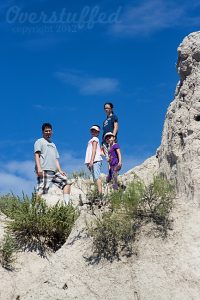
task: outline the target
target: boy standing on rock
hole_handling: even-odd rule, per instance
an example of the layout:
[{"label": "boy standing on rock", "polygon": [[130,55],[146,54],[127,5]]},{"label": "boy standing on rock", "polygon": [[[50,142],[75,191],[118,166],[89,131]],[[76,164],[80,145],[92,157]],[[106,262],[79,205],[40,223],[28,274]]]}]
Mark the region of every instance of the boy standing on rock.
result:
[{"label": "boy standing on rock", "polygon": [[62,171],[59,161],[59,155],[56,146],[50,139],[52,135],[52,125],[49,123],[44,123],[42,126],[42,131],[43,137],[37,140],[34,145],[35,163],[35,169],[37,176],[37,184],[36,191],[38,195],[46,194],[48,192],[49,188],[52,183],[56,185],[63,190],[63,195],[65,204],[69,204],[70,196],[70,192],[71,186],[67,179],[66,173]]}]

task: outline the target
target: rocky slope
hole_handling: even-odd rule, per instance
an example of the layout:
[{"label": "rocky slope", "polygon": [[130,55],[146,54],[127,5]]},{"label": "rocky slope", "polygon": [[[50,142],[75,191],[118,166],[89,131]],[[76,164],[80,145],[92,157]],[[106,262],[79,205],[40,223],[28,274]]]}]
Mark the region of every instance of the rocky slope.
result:
[{"label": "rocky slope", "polygon": [[[92,241],[87,235],[85,229],[86,223],[94,219],[95,217],[90,210],[88,211],[85,205],[81,207],[80,215],[70,236],[64,246],[54,254],[50,253],[46,258],[41,258],[36,252],[22,252],[18,254],[16,266],[14,272],[8,272],[0,266],[0,299],[8,300],[21,299],[40,299],[107,299],[133,299],[133,295],[137,297],[139,290],[133,280],[136,276],[135,271],[136,255],[129,259],[124,257],[121,262],[116,262],[112,263],[105,261],[98,264],[93,264],[89,263],[88,259],[92,254]],[[147,160],[140,166],[134,168],[122,176],[121,180],[126,184],[131,181],[135,174],[141,177],[145,183],[149,183],[157,172],[158,166],[157,157],[152,157]],[[84,204],[85,200],[86,186],[84,180],[79,179],[77,184],[72,186],[72,197],[74,205],[78,205],[80,194]],[[55,205],[58,201],[62,203],[62,193],[55,187],[51,187],[49,194],[44,197],[49,205]],[[2,237],[4,231],[5,217],[0,218],[0,232]],[[98,208],[94,213],[98,215]]]},{"label": "rocky slope", "polygon": [[173,230],[166,240],[146,234],[144,230],[135,245],[136,254],[129,258],[122,257],[120,261],[109,262],[103,261],[97,264],[90,264],[87,259],[91,254],[92,242],[86,235],[84,228],[85,213],[82,213],[71,235],[65,244],[52,258],[49,263],[32,281],[28,289],[21,290],[19,294],[21,299],[25,300],[34,299],[77,299],[136,300],[140,299],[145,300],[179,300],[200,299],[200,233],[199,229],[200,223],[200,210],[198,204],[190,203],[182,198],[176,200],[176,208],[174,212],[174,220]]},{"label": "rocky slope", "polygon": [[[174,181],[178,192],[173,213],[173,229],[165,240],[150,234],[143,230],[135,245],[135,255],[129,258],[121,257],[120,261],[109,262],[105,261],[91,264],[88,259],[91,255],[92,242],[85,232],[85,220],[91,220],[96,217],[88,211],[83,209],[70,236],[64,246],[56,253],[51,255],[46,259],[42,259],[35,253],[21,253],[18,262],[18,268],[12,273],[0,268],[0,299],[18,299],[24,300],[35,299],[43,300],[68,299],[147,300],[181,300],[200,299],[200,210],[198,194],[200,187],[199,149],[200,145],[200,96],[199,88],[200,82],[200,31],[187,36],[178,49],[178,56],[177,69],[180,76],[180,80],[177,86],[174,100],[170,105],[166,115],[161,145],[157,153],[157,157],[152,157],[139,166],[123,175],[121,179],[125,184],[131,180],[136,172],[146,183],[150,182],[155,174],[162,173],[168,178]],[[81,191],[78,187],[72,190],[74,203],[78,203]],[[62,196],[54,194],[55,198],[50,194],[50,205]],[[0,219],[0,235],[3,230],[4,219]],[[80,188],[84,190],[84,186]]]}]

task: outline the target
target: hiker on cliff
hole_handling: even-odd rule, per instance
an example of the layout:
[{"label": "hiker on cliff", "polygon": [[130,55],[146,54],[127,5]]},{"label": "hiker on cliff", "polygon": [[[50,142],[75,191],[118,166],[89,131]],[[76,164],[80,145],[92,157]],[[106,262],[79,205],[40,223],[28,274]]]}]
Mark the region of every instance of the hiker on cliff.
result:
[{"label": "hiker on cliff", "polygon": [[112,186],[114,190],[118,189],[118,181],[117,183],[118,171],[121,169],[122,165],[122,158],[119,144],[117,143],[116,142],[116,138],[112,132],[107,132],[104,136],[104,138],[106,142],[109,146],[108,157],[109,155],[109,173],[107,177],[107,182],[112,182]]},{"label": "hiker on cliff", "polygon": [[109,150],[109,145],[106,141],[105,138],[105,134],[109,132],[111,132],[115,138],[116,143],[117,142],[118,124],[118,117],[114,114],[113,109],[114,107],[112,103],[108,102],[104,104],[104,109],[106,113],[107,116],[103,123],[103,127],[102,144],[102,150],[108,162],[109,158],[108,152]]},{"label": "hiker on cliff", "polygon": [[91,138],[88,143],[86,151],[85,162],[93,177],[93,179],[97,186],[98,192],[101,199],[102,196],[102,182],[100,177],[101,173],[102,160],[101,153],[100,145],[98,137],[100,132],[100,128],[98,125],[94,125],[90,128]]},{"label": "hiker on cliff", "polygon": [[54,184],[63,190],[63,196],[65,204],[69,204],[70,200],[70,193],[71,185],[67,179],[66,173],[62,170],[59,161],[59,155],[55,144],[51,141],[52,131],[52,125],[49,123],[44,123],[42,126],[42,131],[43,137],[37,140],[34,145],[35,163],[35,169],[37,176],[37,185],[36,189],[37,195],[42,196],[40,195],[48,193],[49,187]]}]

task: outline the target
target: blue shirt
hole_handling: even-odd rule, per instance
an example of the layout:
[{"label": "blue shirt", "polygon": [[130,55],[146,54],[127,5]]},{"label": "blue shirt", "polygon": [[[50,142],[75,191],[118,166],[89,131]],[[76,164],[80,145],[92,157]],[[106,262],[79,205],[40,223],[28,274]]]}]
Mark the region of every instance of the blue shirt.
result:
[{"label": "blue shirt", "polygon": [[114,128],[114,123],[117,122],[118,122],[118,118],[115,114],[111,114],[113,115],[107,117],[105,121],[103,123],[103,137],[102,137],[104,141],[104,135],[108,132],[112,132],[113,134]]}]

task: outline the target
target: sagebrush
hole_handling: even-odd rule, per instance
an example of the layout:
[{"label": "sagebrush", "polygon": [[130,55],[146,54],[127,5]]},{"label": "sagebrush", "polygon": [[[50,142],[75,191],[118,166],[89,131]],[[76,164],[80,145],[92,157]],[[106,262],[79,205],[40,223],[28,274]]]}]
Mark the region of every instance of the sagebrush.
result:
[{"label": "sagebrush", "polygon": [[[37,197],[34,193],[31,199],[25,195],[22,199],[12,196],[8,197],[10,204],[1,210],[12,219],[7,223],[8,230],[15,235],[16,239],[21,247],[30,248],[32,250],[36,250],[37,246],[41,248],[45,246],[49,247],[55,251],[59,249],[63,245],[70,233],[76,219],[78,215],[76,209],[71,205],[63,205],[59,203],[52,207],[48,207],[46,203],[43,199]],[[5,202],[5,196],[2,202]],[[1,204],[1,198],[0,201]]]},{"label": "sagebrush", "polygon": [[108,197],[108,201],[110,202],[110,212],[104,213],[96,219],[93,223],[88,225],[88,233],[93,239],[93,250],[97,257],[112,260],[119,257],[123,250],[129,256],[133,251],[133,244],[136,234],[140,231],[141,227],[152,221],[155,225],[154,229],[159,231],[164,238],[166,236],[171,223],[170,214],[173,207],[174,189],[171,183],[165,179],[160,177],[155,177],[152,184],[146,186],[142,181],[138,180],[132,182],[127,186],[126,190],[120,190],[112,192]]},{"label": "sagebrush", "polygon": [[97,257],[101,258],[105,258],[108,260],[112,261],[117,258],[119,260],[119,254],[122,250],[126,250],[126,255],[132,255],[132,242],[134,239],[136,232],[129,217],[125,218],[123,214],[115,213],[117,214],[110,213],[106,213],[101,217],[97,218],[96,222],[92,224],[88,225],[88,233],[93,237],[93,241],[94,253]]},{"label": "sagebrush", "polygon": [[19,197],[14,195],[15,194],[7,194],[0,197],[0,211],[4,213],[4,214],[10,218],[12,218],[15,213],[19,208],[21,204],[21,201]]},{"label": "sagebrush", "polygon": [[5,268],[9,270],[13,270],[14,268],[14,263],[16,258],[15,256],[17,248],[16,242],[13,236],[7,233],[8,234],[5,234],[3,239],[0,245],[0,259],[1,265]]}]

